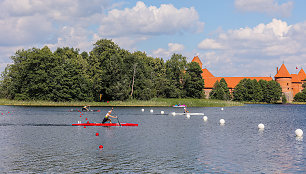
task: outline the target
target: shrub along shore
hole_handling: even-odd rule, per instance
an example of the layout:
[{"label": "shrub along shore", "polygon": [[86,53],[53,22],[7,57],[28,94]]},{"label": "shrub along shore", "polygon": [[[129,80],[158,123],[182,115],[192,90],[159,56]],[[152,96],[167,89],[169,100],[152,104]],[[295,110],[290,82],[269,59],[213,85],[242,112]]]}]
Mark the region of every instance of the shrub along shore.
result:
[{"label": "shrub along shore", "polygon": [[87,105],[89,105],[93,107],[96,106],[96,107],[101,106],[116,106],[145,107],[150,107],[154,106],[159,107],[170,107],[174,105],[183,104],[188,106],[189,107],[224,107],[239,106],[243,106],[244,104],[239,102],[227,101],[218,100],[204,99],[176,99],[170,98],[172,99],[162,98],[153,98],[155,99],[147,100],[148,101],[140,100],[132,100],[120,101],[98,102],[87,102],[83,101],[65,102],[40,101],[22,101],[18,100],[0,99],[0,105],[23,106],[48,106],[52,107],[63,106],[77,106],[81,107]]}]

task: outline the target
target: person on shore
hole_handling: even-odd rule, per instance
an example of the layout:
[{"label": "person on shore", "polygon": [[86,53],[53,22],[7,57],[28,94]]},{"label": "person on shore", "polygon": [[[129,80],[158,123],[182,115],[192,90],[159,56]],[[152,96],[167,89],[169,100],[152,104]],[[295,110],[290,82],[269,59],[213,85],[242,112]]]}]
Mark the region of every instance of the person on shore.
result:
[{"label": "person on shore", "polygon": [[87,105],[83,107],[82,110],[83,111],[85,111],[86,112],[90,110],[87,108]]},{"label": "person on shore", "polygon": [[108,111],[103,120],[102,123],[104,123],[108,121],[111,123],[112,123],[110,117],[113,118],[118,118],[115,116],[111,116],[111,114],[113,110],[113,108],[109,111]]}]

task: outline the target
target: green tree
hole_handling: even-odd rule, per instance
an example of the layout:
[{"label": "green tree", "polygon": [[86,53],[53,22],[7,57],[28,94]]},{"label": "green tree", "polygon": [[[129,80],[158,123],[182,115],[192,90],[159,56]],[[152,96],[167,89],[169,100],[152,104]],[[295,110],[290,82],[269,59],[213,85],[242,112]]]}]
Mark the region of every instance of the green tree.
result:
[{"label": "green tree", "polygon": [[93,88],[93,95],[95,100],[99,102],[101,93],[103,96],[102,100],[124,100],[128,98],[130,90],[129,85],[130,81],[127,75],[124,71],[123,66],[124,57],[130,54],[128,51],[122,49],[116,44],[112,40],[102,39],[96,42],[93,49],[90,53],[88,60],[89,66],[91,67],[89,74],[92,78]]},{"label": "green tree", "polygon": [[306,102],[306,83],[305,83],[303,85],[302,84],[303,90],[295,95],[294,97],[294,101],[301,102]]},{"label": "green tree", "polygon": [[166,74],[167,78],[169,81],[167,85],[168,85],[166,90],[165,90],[167,99],[168,98],[179,98],[184,97],[184,90],[183,92],[184,83],[183,79],[186,68],[187,62],[185,57],[179,54],[173,54],[171,58],[170,59],[166,61]]},{"label": "green tree", "polygon": [[268,80],[267,87],[268,94],[267,92],[266,102],[269,103],[276,103],[279,99],[280,101],[280,98],[282,94],[282,90],[280,86],[280,84],[273,80],[269,81]]},{"label": "green tree", "polygon": [[252,79],[254,80],[251,80],[252,84],[251,89],[249,90],[251,90],[253,94],[252,97],[252,101],[257,102],[261,102],[263,99],[263,94],[262,89],[260,85],[256,79]]},{"label": "green tree", "polygon": [[226,100],[230,100],[231,96],[230,97],[230,92],[227,84],[224,78],[223,78],[219,81],[221,82],[217,81],[216,81],[212,90],[209,95],[209,96],[211,99]]},{"label": "green tree", "polygon": [[269,100],[268,97],[268,87],[267,89],[268,85],[268,81],[264,80],[262,80],[262,79],[258,81],[259,84],[262,90],[262,102],[267,102],[267,104]]},{"label": "green tree", "polygon": [[282,104],[286,104],[287,102],[286,96],[283,94],[282,95]]},{"label": "green tree", "polygon": [[248,88],[246,84],[249,79],[244,79],[240,81],[236,86],[233,93],[233,100],[238,101],[250,101],[250,98],[248,92]]},{"label": "green tree", "polygon": [[204,81],[201,74],[203,73],[201,68],[198,63],[194,62],[190,62],[192,63],[187,64],[187,69],[185,73],[184,80],[185,81],[184,85],[184,89],[186,96],[186,97],[195,98],[203,98],[204,96],[203,90],[204,88]]},{"label": "green tree", "polygon": [[89,70],[89,66],[87,62],[86,57],[84,57],[78,53],[78,49],[75,49],[66,47],[64,48],[58,48],[54,53],[55,56],[59,57],[60,62],[55,68],[51,70],[50,75],[53,79],[51,84],[52,86],[51,99],[55,101],[70,101],[74,100],[81,101],[93,101],[92,86],[92,82],[88,74]]},{"label": "green tree", "polygon": [[130,64],[130,75],[130,79],[132,79],[132,84],[133,84],[134,81],[134,85],[131,85],[134,89],[134,93],[132,97],[138,99],[144,100],[148,100],[156,96],[156,90],[154,87],[154,74],[153,76],[154,70],[154,60],[152,57],[148,57],[145,53],[141,52],[136,52],[132,54],[134,55],[132,56],[136,59],[135,60],[133,64]]}]

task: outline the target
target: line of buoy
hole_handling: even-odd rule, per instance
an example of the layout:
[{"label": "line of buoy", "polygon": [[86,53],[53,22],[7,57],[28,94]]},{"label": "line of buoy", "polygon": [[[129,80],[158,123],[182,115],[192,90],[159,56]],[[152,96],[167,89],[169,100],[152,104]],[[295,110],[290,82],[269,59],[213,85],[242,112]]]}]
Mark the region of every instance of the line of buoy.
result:
[{"label": "line of buoy", "polygon": [[[297,129],[296,128],[295,133],[297,137],[302,137],[303,135],[303,131],[301,129]],[[258,124],[258,129],[260,130],[264,130],[265,126],[263,123],[259,123],[261,124]],[[224,125],[225,124],[225,120],[224,119],[220,119],[219,121],[220,125]],[[203,120],[206,122],[208,119],[208,117],[207,116],[203,116]],[[186,114],[186,118],[189,119],[190,119],[190,114]],[[177,114],[174,112],[172,112],[171,115],[174,116]],[[164,111],[159,112],[162,114],[164,114]],[[151,109],[150,112],[153,113],[153,109]],[[224,109],[225,108],[221,108],[222,112]],[[140,110],[143,112],[144,112],[144,109]],[[2,114],[3,116],[3,113]]]}]

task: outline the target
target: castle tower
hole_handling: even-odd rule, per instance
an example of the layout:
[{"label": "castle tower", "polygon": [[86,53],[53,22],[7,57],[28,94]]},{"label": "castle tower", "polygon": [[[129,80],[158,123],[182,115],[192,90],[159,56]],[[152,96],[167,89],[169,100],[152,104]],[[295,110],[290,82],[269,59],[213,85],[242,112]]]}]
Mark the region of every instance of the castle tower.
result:
[{"label": "castle tower", "polygon": [[195,56],[192,61],[193,62],[197,62],[200,66],[202,70],[202,63],[198,56]]},{"label": "castle tower", "polygon": [[282,91],[285,95],[287,99],[287,101],[291,102],[293,99],[292,81],[292,76],[288,71],[285,65],[283,63],[280,68],[277,72],[278,73],[274,76],[276,83],[277,81],[280,85],[282,89]]},{"label": "castle tower", "polygon": [[302,67],[298,74],[298,78],[299,78],[301,82],[300,85],[300,91],[304,90],[303,89],[302,85],[305,83],[306,83],[306,74],[303,69]]},{"label": "castle tower", "polygon": [[306,79],[306,74],[303,69],[302,67],[298,74],[298,76],[301,81],[305,81]]}]

